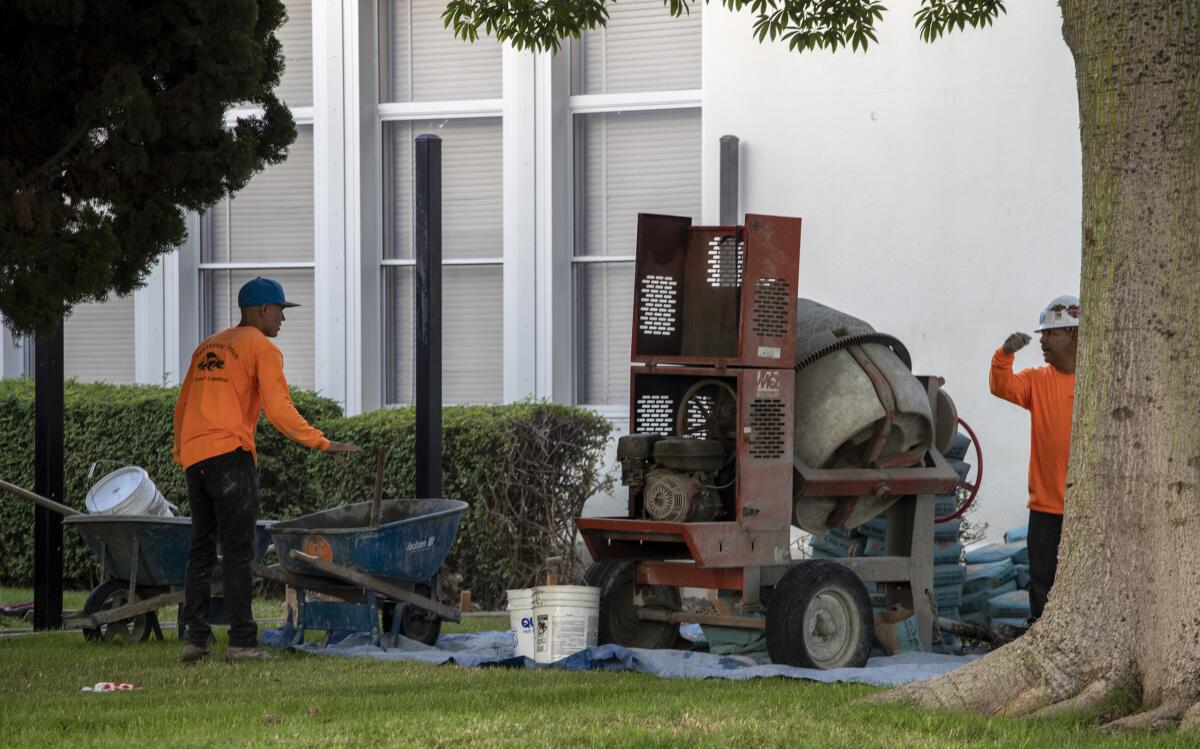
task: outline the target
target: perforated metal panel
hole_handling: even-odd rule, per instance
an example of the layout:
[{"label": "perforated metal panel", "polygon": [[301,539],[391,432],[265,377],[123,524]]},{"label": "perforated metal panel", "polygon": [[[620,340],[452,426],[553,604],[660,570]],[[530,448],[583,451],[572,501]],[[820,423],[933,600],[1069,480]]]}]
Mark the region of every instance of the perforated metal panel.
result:
[{"label": "perforated metal panel", "polygon": [[755,298],[752,316],[752,331],[757,335],[767,337],[783,337],[787,334],[790,286],[786,279],[772,278],[759,278],[755,284]]},{"label": "perforated metal panel", "polygon": [[692,438],[710,438],[706,425],[716,406],[714,399],[706,395],[696,395],[689,400],[686,406],[687,433],[681,436]]},{"label": "perforated metal panel", "polygon": [[660,275],[648,275],[642,278],[641,301],[639,320],[639,328],[642,333],[650,335],[669,336],[675,332],[677,320],[678,284],[676,278]]},{"label": "perforated metal panel", "polygon": [[672,423],[675,410],[673,399],[669,395],[655,394],[648,394],[638,397],[635,407],[635,432],[645,434],[655,434],[668,435],[672,433]]},{"label": "perforated metal panel", "polygon": [[706,278],[710,286],[718,288],[739,288],[742,282],[745,258],[745,243],[732,235],[712,237],[709,241],[707,251]]},{"label": "perforated metal panel", "polygon": [[750,403],[750,423],[753,436],[749,451],[751,457],[761,459],[781,458],[784,454],[785,434],[786,427],[784,405],[782,401],[777,399],[756,399]]}]

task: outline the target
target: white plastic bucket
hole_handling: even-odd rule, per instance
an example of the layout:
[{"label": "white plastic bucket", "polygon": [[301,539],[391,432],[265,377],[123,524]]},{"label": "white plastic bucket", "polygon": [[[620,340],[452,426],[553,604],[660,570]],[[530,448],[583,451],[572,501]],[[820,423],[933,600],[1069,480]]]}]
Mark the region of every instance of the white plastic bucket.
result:
[{"label": "white plastic bucket", "polygon": [[597,636],[599,613],[599,588],[587,586],[541,586],[533,589],[533,610],[535,650],[534,660],[539,663],[552,663],[597,644]]},{"label": "white plastic bucket", "polygon": [[512,631],[515,655],[535,659],[534,621],[533,616],[533,590],[529,589],[507,590],[507,609],[510,619],[510,627]]},{"label": "white plastic bucket", "polygon": [[86,496],[85,505],[90,514],[128,515],[172,516],[171,506],[159,491],[144,469],[136,466],[128,466],[116,470],[102,477],[91,489]]}]

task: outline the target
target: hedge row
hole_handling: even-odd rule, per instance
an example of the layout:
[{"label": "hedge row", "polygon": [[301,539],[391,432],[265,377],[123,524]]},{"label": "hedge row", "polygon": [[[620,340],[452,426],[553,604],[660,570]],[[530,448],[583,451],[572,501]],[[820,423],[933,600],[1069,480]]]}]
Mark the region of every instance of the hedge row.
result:
[{"label": "hedge row", "polygon": [[[574,552],[574,521],[588,496],[607,487],[601,459],[610,428],[607,420],[585,409],[541,403],[521,403],[502,406],[449,407],[443,410],[444,496],[464,499],[470,504],[447,566],[484,606],[498,605],[506,588],[531,585],[545,569],[547,557],[564,557],[560,572],[571,577],[578,573]],[[375,449],[383,446],[389,453],[383,491],[388,498],[413,496],[415,427],[413,408],[385,409],[345,419],[335,401],[302,391],[292,391],[298,410],[332,439],[357,442],[365,451],[340,462],[286,440],[262,419],[257,434],[263,518],[288,518],[369,498],[374,479]],[[85,477],[93,460],[143,466],[166,498],[188,512],[183,472],[171,459],[172,417],[178,388],[68,383],[65,391],[65,504],[81,509],[90,483]],[[0,478],[32,489],[34,482],[34,408],[32,383],[26,380],[4,380],[0,382]],[[0,494],[0,584],[29,585],[32,579],[32,504]],[[98,577],[98,563],[72,532],[64,537],[64,573],[69,586],[91,586]],[[101,463],[97,475],[112,469],[115,463]]]},{"label": "hedge row", "polygon": [[[185,476],[172,457],[172,422],[178,388],[78,383],[70,380],[65,386],[64,483],[63,503],[83,512],[86,493],[95,479],[123,464],[144,467],[164,496],[187,513]],[[257,446],[260,457],[261,504],[264,517],[284,517],[299,513],[312,504],[307,473],[308,450],[286,439],[262,420],[258,431]],[[32,490],[34,486],[34,385],[29,379],[0,379],[0,478]],[[0,546],[5,552],[0,558],[0,584],[31,585],[33,568],[33,504],[6,494],[0,494]],[[73,532],[64,533],[64,575],[69,586],[90,587],[98,578],[99,564]],[[337,402],[295,389],[292,394],[299,411],[312,422],[319,423],[343,414]],[[89,482],[87,475],[94,461],[99,461],[95,475]]]}]

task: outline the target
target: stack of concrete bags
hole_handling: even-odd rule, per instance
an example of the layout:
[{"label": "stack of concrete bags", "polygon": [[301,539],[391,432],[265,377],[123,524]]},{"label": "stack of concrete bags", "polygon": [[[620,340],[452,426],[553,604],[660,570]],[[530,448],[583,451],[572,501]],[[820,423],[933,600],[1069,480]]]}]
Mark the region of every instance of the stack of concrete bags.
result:
[{"label": "stack of concrete bags", "polygon": [[[955,619],[959,618],[966,571],[962,561],[963,545],[960,540],[961,520],[956,520],[935,524],[933,557],[934,599],[939,616]],[[814,537],[810,540],[811,558],[834,558],[884,555],[888,521],[885,514],[874,518],[851,530],[837,529],[822,537]],[[960,477],[965,478],[971,467],[963,459],[970,444],[969,437],[959,432],[946,453],[947,458]],[[934,517],[943,517],[953,513],[958,505],[955,495],[938,495],[935,499]],[[876,611],[882,611],[886,605],[882,593],[871,595],[872,604]]]},{"label": "stack of concrete bags", "polygon": [[963,601],[961,608],[962,620],[986,626],[996,627],[1002,625],[1025,627],[1029,616],[1028,586],[1029,582],[1028,551],[1025,539],[1026,531],[1023,526],[1006,532],[1004,543],[986,545],[967,551],[963,559],[967,562]]}]

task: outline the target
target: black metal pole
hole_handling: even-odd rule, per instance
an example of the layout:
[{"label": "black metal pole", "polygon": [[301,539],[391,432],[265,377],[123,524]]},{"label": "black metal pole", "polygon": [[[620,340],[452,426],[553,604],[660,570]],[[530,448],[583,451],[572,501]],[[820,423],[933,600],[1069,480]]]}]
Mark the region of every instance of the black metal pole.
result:
[{"label": "black metal pole", "polygon": [[[63,502],[64,402],[63,343],[62,322],[54,335],[37,337],[35,345],[35,492],[57,502]],[[62,516],[39,505],[35,510],[34,536],[34,630],[61,629],[63,593],[63,543]]]},{"label": "black metal pole", "polygon": [[415,159],[415,321],[416,354],[415,369],[416,413],[416,498],[438,498],[442,495],[441,362],[442,191],[441,186],[442,167],[440,138],[433,135],[421,135],[416,138]]},{"label": "black metal pole", "polygon": [[728,135],[720,137],[719,185],[719,204],[720,226],[734,226],[738,224],[739,170],[739,140],[737,136]]}]

